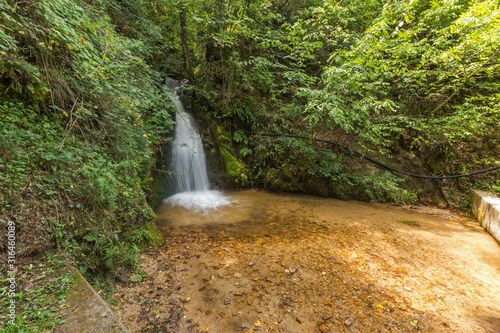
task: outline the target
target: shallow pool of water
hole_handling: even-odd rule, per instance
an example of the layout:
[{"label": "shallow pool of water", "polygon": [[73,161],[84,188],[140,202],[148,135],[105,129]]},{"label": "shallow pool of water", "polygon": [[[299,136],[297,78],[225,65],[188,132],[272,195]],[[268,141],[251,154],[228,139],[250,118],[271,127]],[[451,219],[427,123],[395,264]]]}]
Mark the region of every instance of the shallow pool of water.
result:
[{"label": "shallow pool of water", "polygon": [[[321,200],[321,198],[316,198],[311,196],[283,195],[254,190],[246,190],[223,193],[225,198],[221,199],[220,195],[207,196],[202,193],[183,193],[173,196],[157,209],[158,226],[178,226],[196,224],[219,223],[258,222],[268,218],[270,214],[285,214],[297,208],[298,200]],[[224,204],[220,204],[221,200],[224,200]]]},{"label": "shallow pool of water", "polygon": [[[153,275],[167,267],[178,275],[171,276],[182,296],[189,301],[181,305],[187,309],[186,322],[175,332],[188,333],[198,330],[190,322],[215,332],[231,332],[254,323],[265,332],[276,326],[283,332],[325,331],[342,332],[346,330],[346,319],[350,326],[349,330],[363,332],[368,328],[387,330],[387,316],[399,331],[412,331],[416,322],[428,332],[499,332],[500,296],[500,249],[494,239],[483,230],[477,221],[451,211],[433,207],[413,205],[404,207],[355,201],[346,201],[303,195],[279,194],[253,190],[224,193],[230,204],[214,209],[192,209],[169,202],[158,209],[159,226],[166,239],[165,247],[152,255],[143,267]],[[324,321],[333,313],[341,314],[337,319]],[[155,280],[159,287],[165,288],[165,281]],[[201,206],[194,195],[187,198]]]}]

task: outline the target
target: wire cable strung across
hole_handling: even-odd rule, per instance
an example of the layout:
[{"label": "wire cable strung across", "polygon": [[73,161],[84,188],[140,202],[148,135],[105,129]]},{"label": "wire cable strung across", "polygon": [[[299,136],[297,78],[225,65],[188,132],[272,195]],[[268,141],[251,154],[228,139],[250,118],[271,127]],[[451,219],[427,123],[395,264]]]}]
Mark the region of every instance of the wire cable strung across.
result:
[{"label": "wire cable strung across", "polygon": [[[328,144],[343,148],[367,160],[372,163],[381,167],[387,170],[405,175],[412,177],[424,179],[453,179],[458,178],[475,176],[476,175],[494,171],[500,169],[500,165],[494,167],[473,172],[465,174],[441,176],[431,176],[415,174],[393,168],[362,153],[354,149],[344,145],[330,141],[326,140],[318,139],[299,135],[281,134],[277,134],[261,133],[249,131],[239,128],[226,121],[225,122],[228,126],[236,130],[246,134],[258,136],[277,137],[284,137],[311,140]],[[220,119],[224,119],[223,118],[215,107],[209,102],[208,104],[209,108],[217,114]]]},{"label": "wire cable strung across", "polygon": [[379,166],[387,170],[402,174],[413,177],[427,179],[451,179],[465,177],[469,177],[480,174],[489,172],[500,169],[500,165],[495,167],[474,172],[465,174],[442,176],[430,176],[415,174],[403,171],[393,168],[366,155],[354,149],[344,145],[327,140],[317,139],[300,135],[278,134],[258,133],[245,130],[229,124],[228,125],[232,128],[238,131],[251,135],[261,136],[276,137],[283,137],[313,140],[317,142],[320,142],[337,146],[346,149]]}]

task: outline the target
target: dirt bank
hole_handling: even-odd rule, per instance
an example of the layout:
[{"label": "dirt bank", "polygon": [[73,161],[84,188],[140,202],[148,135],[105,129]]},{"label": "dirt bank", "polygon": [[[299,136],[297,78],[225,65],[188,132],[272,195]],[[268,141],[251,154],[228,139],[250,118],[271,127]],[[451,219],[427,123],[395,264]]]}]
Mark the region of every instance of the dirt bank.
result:
[{"label": "dirt bank", "polygon": [[[251,191],[233,194],[241,206],[235,211],[221,212],[211,224],[162,227],[167,239],[165,248],[143,256],[142,270],[149,276],[142,283],[117,285],[118,292],[113,298],[122,321],[135,332],[354,332],[500,332],[500,247],[475,221],[444,210],[413,207],[401,208],[388,205],[341,201],[304,196],[280,195]],[[205,215],[204,222],[210,222],[210,217]]]}]

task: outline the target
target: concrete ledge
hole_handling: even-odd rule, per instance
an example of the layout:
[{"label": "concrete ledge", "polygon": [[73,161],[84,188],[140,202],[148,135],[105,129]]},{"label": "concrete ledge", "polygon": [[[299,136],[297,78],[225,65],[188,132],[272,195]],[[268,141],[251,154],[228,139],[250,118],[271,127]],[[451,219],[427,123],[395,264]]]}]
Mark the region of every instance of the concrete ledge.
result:
[{"label": "concrete ledge", "polygon": [[481,224],[496,240],[500,242],[500,198],[495,196],[490,193],[481,191],[472,191],[472,209],[473,213],[478,219]]},{"label": "concrete ledge", "polygon": [[120,321],[108,305],[92,287],[74,266],[70,269],[74,271],[73,280],[70,290],[68,292],[66,300],[67,306],[61,312],[62,319],[66,320],[66,323],[56,328],[54,332],[60,333],[65,332],[81,332],[126,333],[130,332]]}]

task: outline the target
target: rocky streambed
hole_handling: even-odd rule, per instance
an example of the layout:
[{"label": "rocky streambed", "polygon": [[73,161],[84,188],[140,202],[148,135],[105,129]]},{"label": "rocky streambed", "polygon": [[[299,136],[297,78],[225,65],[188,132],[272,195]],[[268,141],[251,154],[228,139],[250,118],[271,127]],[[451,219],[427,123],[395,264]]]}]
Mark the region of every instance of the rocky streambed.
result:
[{"label": "rocky streambed", "polygon": [[141,269],[146,277],[139,283],[117,283],[117,292],[113,297],[113,307],[124,324],[133,332],[429,332],[500,332],[500,245],[482,229],[477,221],[446,210],[419,206],[397,207],[386,204],[374,204],[352,201],[348,202],[307,196],[281,195],[255,191],[236,192],[230,197],[240,203],[233,210],[220,211],[214,216],[200,214],[198,219],[191,213],[169,212],[160,227],[168,241],[164,247],[143,255]]}]

